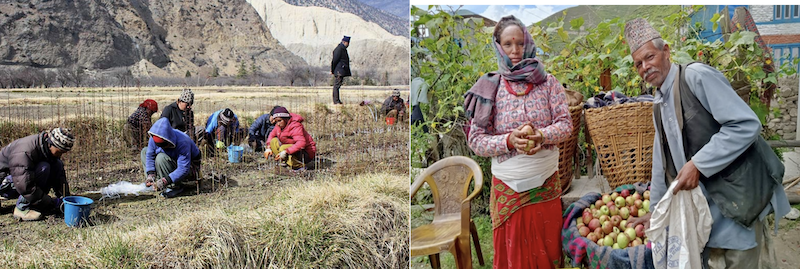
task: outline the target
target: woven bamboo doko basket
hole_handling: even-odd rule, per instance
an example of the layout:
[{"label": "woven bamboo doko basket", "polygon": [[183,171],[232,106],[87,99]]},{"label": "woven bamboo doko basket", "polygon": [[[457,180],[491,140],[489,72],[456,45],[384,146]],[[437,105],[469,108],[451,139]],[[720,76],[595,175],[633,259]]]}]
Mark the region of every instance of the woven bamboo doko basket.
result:
[{"label": "woven bamboo doko basket", "polygon": [[565,140],[557,144],[559,151],[559,158],[558,169],[561,181],[562,193],[566,193],[571,185],[574,174],[574,167],[576,151],[577,151],[578,141],[583,113],[583,103],[578,105],[569,107],[569,114],[570,112],[573,127],[571,135]]},{"label": "woven bamboo doko basket", "polygon": [[602,172],[612,189],[621,185],[639,182],[647,182],[651,180],[653,142],[655,130],[653,125],[652,110],[653,102],[637,102],[589,109],[585,110],[586,126],[596,149]]}]

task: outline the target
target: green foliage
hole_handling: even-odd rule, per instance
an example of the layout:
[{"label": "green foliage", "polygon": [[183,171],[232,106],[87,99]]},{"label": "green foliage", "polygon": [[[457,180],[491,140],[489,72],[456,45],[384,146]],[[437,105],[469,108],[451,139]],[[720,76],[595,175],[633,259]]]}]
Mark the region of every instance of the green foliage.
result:
[{"label": "green foliage", "polygon": [[187,70],[185,74],[186,79],[187,78],[191,77],[191,72]]},{"label": "green foliage", "polygon": [[247,77],[248,73],[244,62],[242,62],[239,67],[236,77],[239,78],[243,78]]},{"label": "green foliage", "polygon": [[212,73],[211,71],[210,77],[218,77],[219,75],[219,67],[215,66],[213,66]]}]

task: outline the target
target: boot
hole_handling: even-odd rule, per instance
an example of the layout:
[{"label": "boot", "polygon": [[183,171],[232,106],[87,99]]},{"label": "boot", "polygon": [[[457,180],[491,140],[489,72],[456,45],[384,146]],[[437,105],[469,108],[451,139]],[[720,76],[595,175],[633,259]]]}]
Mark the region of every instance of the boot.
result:
[{"label": "boot", "polygon": [[15,207],[13,214],[14,218],[19,220],[26,221],[35,221],[43,219],[43,215],[39,212],[33,209],[21,210],[17,207]]}]

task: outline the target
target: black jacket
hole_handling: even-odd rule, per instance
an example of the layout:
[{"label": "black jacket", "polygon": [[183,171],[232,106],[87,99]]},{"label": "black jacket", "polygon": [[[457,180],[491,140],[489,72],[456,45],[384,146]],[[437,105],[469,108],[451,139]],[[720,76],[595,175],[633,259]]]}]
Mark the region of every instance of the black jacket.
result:
[{"label": "black jacket", "polygon": [[[50,153],[48,143],[46,139],[47,132],[28,136],[14,141],[10,143],[0,151],[0,174],[11,174],[16,191],[34,206],[45,204],[52,203],[48,194],[38,187],[34,175],[37,164],[45,161],[50,162],[58,159]],[[69,195],[69,187],[63,170],[56,186],[52,186],[57,196],[65,196]],[[62,193],[63,189],[67,193]]]},{"label": "black jacket", "polygon": [[334,75],[346,77],[351,76],[351,73],[349,65],[349,56],[346,48],[344,44],[340,43],[333,52],[331,67],[331,71]]},{"label": "black jacket", "polygon": [[184,120],[183,113],[179,108],[177,102],[173,102],[173,103],[164,108],[160,118],[167,118],[171,124],[172,128],[177,129],[183,132],[187,131],[187,125]]}]

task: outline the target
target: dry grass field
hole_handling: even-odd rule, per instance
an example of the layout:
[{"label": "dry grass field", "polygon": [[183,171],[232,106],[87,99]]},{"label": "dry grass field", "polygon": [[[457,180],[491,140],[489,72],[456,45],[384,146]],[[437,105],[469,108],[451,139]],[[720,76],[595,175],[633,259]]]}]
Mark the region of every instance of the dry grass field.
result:
[{"label": "dry grass field", "polygon": [[[332,106],[330,88],[255,87],[195,88],[195,125],[204,126],[209,114],[229,106],[247,126],[275,105],[285,105],[290,112],[304,115],[306,128],[317,143],[319,161],[316,169],[295,173],[264,159],[261,152],[245,152],[241,163],[229,163],[224,151],[203,159],[204,180],[199,194],[190,182],[186,192],[175,198],[165,199],[152,192],[115,199],[101,199],[94,191],[119,181],[142,182],[144,178],[137,150],[127,147],[122,140],[124,121],[145,98],[157,100],[161,109],[178,98],[181,88],[53,89],[0,90],[0,146],[20,137],[58,126],[72,127],[77,137],[75,148],[63,157],[72,194],[94,198],[89,227],[68,228],[60,216],[51,216],[40,222],[17,222],[11,217],[14,201],[2,201],[0,209],[0,268],[408,268],[408,170],[409,129],[402,125],[388,126],[371,112],[390,94],[392,87],[346,87],[341,95],[345,105]],[[358,106],[364,100],[371,101],[374,106]]]}]

